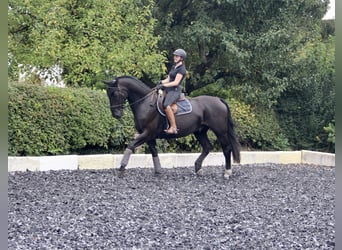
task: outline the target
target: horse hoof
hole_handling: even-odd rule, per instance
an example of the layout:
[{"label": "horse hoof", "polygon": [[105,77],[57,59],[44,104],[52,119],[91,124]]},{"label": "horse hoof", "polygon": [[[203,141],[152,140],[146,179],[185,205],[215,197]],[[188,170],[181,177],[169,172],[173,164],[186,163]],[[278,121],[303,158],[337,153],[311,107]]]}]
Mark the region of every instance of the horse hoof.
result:
[{"label": "horse hoof", "polygon": [[123,178],[125,175],[125,171],[121,169],[120,169],[116,170],[116,171],[115,175],[120,178]]},{"label": "horse hoof", "polygon": [[197,176],[203,176],[203,170],[201,169],[199,169],[196,173]]},{"label": "horse hoof", "polygon": [[227,179],[229,179],[232,174],[232,170],[230,169],[231,170],[226,170],[224,174],[224,178]]},{"label": "horse hoof", "polygon": [[120,172],[124,172],[125,170],[125,166],[121,166],[119,169]]},{"label": "horse hoof", "polygon": [[162,173],[161,169],[155,169],[154,172],[155,175],[159,175],[162,174]]}]

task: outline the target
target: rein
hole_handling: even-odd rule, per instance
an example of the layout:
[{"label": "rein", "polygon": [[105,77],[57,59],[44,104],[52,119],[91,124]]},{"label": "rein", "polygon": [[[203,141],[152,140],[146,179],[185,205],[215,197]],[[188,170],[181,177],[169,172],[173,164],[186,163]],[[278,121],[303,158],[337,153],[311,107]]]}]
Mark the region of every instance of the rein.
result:
[{"label": "rein", "polygon": [[[111,108],[118,108],[120,107],[125,108],[125,106],[132,106],[137,103],[142,101],[148,97],[153,94],[156,89],[157,88],[152,88],[152,90],[147,94],[141,98],[132,103],[127,104],[129,105],[125,104],[126,103],[115,105],[109,107]],[[118,87],[107,87],[110,88],[115,88],[119,89],[120,92],[120,88]]]}]

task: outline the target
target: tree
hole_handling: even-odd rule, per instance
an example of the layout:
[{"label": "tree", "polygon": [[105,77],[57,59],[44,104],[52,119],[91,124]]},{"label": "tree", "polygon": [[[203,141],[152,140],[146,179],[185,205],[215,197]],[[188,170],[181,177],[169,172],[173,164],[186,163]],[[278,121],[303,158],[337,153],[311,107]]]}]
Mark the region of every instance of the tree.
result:
[{"label": "tree", "polygon": [[327,8],[328,1],[315,0],[297,1],[287,1],[247,0],[243,1],[233,0],[200,1],[182,0],[169,1],[159,0],[156,5],[155,16],[159,20],[156,34],[161,35],[161,39],[159,43],[161,48],[167,48],[170,52],[180,46],[189,52],[187,67],[190,75],[186,83],[186,92],[190,93],[195,90],[211,83],[216,83],[221,86],[235,89],[234,95],[251,104],[256,104],[271,107],[276,104],[279,97],[289,84],[290,69],[297,49],[302,46],[302,41],[310,37],[302,37],[302,40],[298,40],[298,32],[309,35],[314,25],[319,23]]},{"label": "tree", "polygon": [[273,112],[277,112],[279,121],[293,148],[302,148],[321,149],[325,146],[321,139],[325,133],[324,128],[333,123],[334,109],[334,40],[332,36],[334,27],[332,23],[321,23],[328,6],[328,0],[305,0],[301,1],[289,0],[285,1],[281,0],[270,1],[262,0],[244,0],[186,1],[178,0],[172,1],[160,0],[156,2],[155,17],[159,20],[156,31],[161,36],[160,47],[169,49],[169,53],[177,47],[181,47],[188,51],[187,67],[189,74],[186,84],[185,90],[189,94],[210,84],[217,90],[228,89],[230,96],[266,112],[272,117]]},{"label": "tree", "polygon": [[327,151],[334,151],[334,147],[329,140],[327,132],[325,128],[334,124],[335,108],[335,85],[334,81],[335,71],[335,39],[332,35],[326,39],[322,38],[318,29],[316,39],[309,40],[302,49],[297,51],[295,63],[292,71],[291,84],[279,99],[277,111],[279,116],[279,121],[291,142],[293,148],[298,149],[302,148],[315,149]]},{"label": "tree", "polygon": [[157,45],[159,38],[153,34],[156,20],[150,16],[154,1],[149,0],[143,1],[117,0],[107,1],[85,0],[63,0],[49,1],[41,0],[29,1],[10,0],[8,14],[8,32],[9,70],[11,79],[17,79],[20,65],[27,67],[34,66],[42,70],[58,65],[63,69],[62,75],[64,80],[68,85],[81,86],[93,86],[100,80],[108,76],[128,74],[141,78],[145,73],[156,79],[165,71],[165,57],[163,52],[159,51]]}]

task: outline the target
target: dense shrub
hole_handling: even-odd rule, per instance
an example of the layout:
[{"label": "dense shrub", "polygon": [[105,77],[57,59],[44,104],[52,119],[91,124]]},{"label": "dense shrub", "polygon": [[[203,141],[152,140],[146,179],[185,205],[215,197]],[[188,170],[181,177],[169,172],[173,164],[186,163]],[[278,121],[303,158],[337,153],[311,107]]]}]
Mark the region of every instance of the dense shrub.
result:
[{"label": "dense shrub", "polygon": [[10,84],[8,90],[9,95],[8,110],[8,149],[9,155],[50,155],[91,152],[109,152],[117,150],[122,150],[125,146],[126,141],[132,138],[134,134],[133,119],[130,118],[131,114],[127,112],[128,119],[123,119],[120,123],[112,117],[108,105],[108,99],[103,91],[96,90],[91,90],[87,88],[66,88],[44,87],[35,85],[19,84]]},{"label": "dense shrub", "polygon": [[276,118],[275,114],[273,110],[267,109],[259,109],[243,103],[239,102],[234,99],[229,99],[230,103],[233,117],[236,123],[236,129],[241,141],[241,145],[251,149],[266,150],[288,150],[288,141],[281,131],[281,129]]},{"label": "dense shrub", "polygon": [[[8,154],[21,156],[29,155],[87,154],[96,153],[121,153],[134,136],[136,132],[134,127],[132,114],[129,108],[125,108],[125,116],[119,121],[111,116],[108,99],[104,91],[85,88],[60,88],[23,84],[10,84],[8,90],[9,95],[8,110],[9,117],[8,122]],[[226,99],[231,109],[233,118],[236,124],[236,131],[243,147],[251,149],[272,150],[282,150],[287,149],[288,144],[286,139],[282,134],[274,114],[268,110],[259,110],[230,98]],[[157,145],[159,152],[198,152],[202,149],[193,134],[189,136],[173,140],[158,140]],[[216,151],[221,150],[214,134],[210,130],[209,137]],[[138,148],[136,152],[147,152],[147,145]]]},{"label": "dense shrub", "polygon": [[[275,115],[272,110],[259,110],[234,99],[226,99],[226,100],[230,107],[235,125],[235,129],[243,149],[250,150],[289,150],[288,141],[282,132]],[[200,152],[202,149],[194,135],[188,135],[190,136],[167,141],[163,140],[157,142],[159,152]],[[210,129],[208,135],[211,142],[214,147],[214,151],[222,151],[215,135]],[[142,151],[147,153],[147,146],[144,146]]]},{"label": "dense shrub", "polygon": [[[208,93],[225,99],[230,107],[235,124],[235,128],[241,144],[243,148],[253,150],[289,150],[289,145],[288,140],[282,131],[274,111],[273,110],[249,105],[239,101],[231,96],[235,95],[231,91],[217,84],[211,84],[193,93],[194,96],[202,95]],[[216,150],[221,150],[215,139],[215,136],[211,133],[209,137],[214,145]],[[198,145],[194,146],[198,148]]]}]

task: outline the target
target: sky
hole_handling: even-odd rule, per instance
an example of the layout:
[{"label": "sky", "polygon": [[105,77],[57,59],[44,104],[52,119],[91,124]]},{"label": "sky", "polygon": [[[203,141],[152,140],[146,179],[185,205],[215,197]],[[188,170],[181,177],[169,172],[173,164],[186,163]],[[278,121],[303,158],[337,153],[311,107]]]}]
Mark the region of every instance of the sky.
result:
[{"label": "sky", "polygon": [[335,0],[330,0],[330,1],[327,13],[326,14],[323,18],[323,20],[326,19],[335,19]]}]

